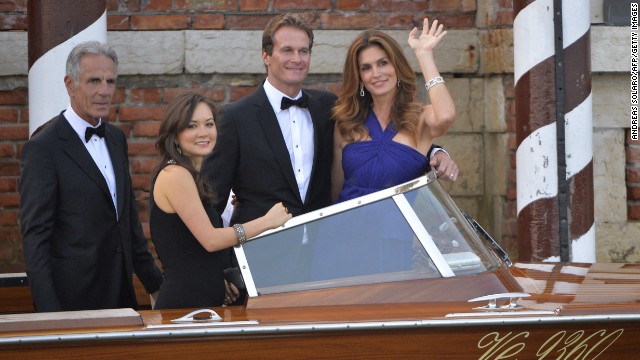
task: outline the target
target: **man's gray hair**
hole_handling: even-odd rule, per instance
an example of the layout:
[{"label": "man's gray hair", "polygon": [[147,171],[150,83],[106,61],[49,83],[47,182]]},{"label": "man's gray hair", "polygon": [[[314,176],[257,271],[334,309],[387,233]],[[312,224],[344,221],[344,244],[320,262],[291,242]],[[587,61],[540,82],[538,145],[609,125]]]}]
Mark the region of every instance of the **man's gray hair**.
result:
[{"label": "man's gray hair", "polygon": [[88,41],[76,45],[70,53],[66,63],[66,75],[71,77],[76,83],[79,79],[80,65],[81,58],[85,55],[103,55],[112,59],[117,69],[118,63],[117,53],[110,47],[107,44],[96,41]]}]

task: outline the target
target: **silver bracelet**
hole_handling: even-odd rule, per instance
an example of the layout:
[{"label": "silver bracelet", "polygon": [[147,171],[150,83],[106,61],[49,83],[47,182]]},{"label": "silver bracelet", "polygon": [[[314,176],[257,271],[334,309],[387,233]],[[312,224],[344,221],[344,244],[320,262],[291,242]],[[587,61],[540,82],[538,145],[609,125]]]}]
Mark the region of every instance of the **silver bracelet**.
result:
[{"label": "silver bracelet", "polygon": [[440,76],[436,76],[438,77],[435,77],[425,83],[425,87],[427,92],[434,86],[440,83],[445,83],[444,79]]},{"label": "silver bracelet", "polygon": [[237,242],[235,246],[238,247],[243,245],[247,242],[246,234],[242,225],[243,224],[234,224],[233,227],[235,231],[237,239]]}]

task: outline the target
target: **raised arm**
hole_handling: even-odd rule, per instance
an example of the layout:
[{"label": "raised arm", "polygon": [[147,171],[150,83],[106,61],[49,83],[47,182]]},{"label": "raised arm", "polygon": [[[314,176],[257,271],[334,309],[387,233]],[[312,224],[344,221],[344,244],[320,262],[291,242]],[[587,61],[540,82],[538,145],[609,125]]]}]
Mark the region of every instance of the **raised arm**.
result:
[{"label": "raised arm", "polygon": [[425,17],[422,31],[418,33],[418,28],[414,28],[409,34],[408,43],[414,52],[427,85],[427,95],[429,98],[430,105],[425,106],[422,118],[428,126],[429,131],[432,138],[444,135],[455,120],[456,115],[454,102],[437,68],[434,58],[434,50],[437,45],[448,32],[443,30],[443,25],[439,25],[436,19],[429,28],[429,19]]}]

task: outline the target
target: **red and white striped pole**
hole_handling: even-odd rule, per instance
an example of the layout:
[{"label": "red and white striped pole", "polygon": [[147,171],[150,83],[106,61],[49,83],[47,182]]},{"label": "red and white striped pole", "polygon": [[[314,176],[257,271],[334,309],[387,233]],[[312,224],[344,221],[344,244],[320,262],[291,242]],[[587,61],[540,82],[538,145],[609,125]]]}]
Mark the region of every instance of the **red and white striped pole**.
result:
[{"label": "red and white striped pole", "polygon": [[519,260],[548,261],[570,261],[595,262],[595,239],[593,181],[592,107],[590,54],[590,9],[580,0],[516,0],[514,4],[514,78],[516,98],[517,141],[516,164],[517,170],[518,250]]},{"label": "red and white striped pole", "polygon": [[29,27],[28,36],[28,60],[29,122],[30,134],[41,125],[65,109],[69,101],[64,82],[66,58],[74,46],[82,42],[93,40],[107,42],[106,9],[106,0],[43,0],[41,1],[29,1],[27,10]]}]

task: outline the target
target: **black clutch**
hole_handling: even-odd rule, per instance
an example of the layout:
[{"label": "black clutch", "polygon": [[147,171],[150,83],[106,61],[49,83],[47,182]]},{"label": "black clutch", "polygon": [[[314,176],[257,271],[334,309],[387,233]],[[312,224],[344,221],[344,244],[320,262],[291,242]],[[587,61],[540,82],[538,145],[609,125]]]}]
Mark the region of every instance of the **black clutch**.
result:
[{"label": "black clutch", "polygon": [[242,291],[246,290],[246,287],[239,267],[231,267],[223,270],[224,277],[226,281],[235,285],[238,290]]}]

